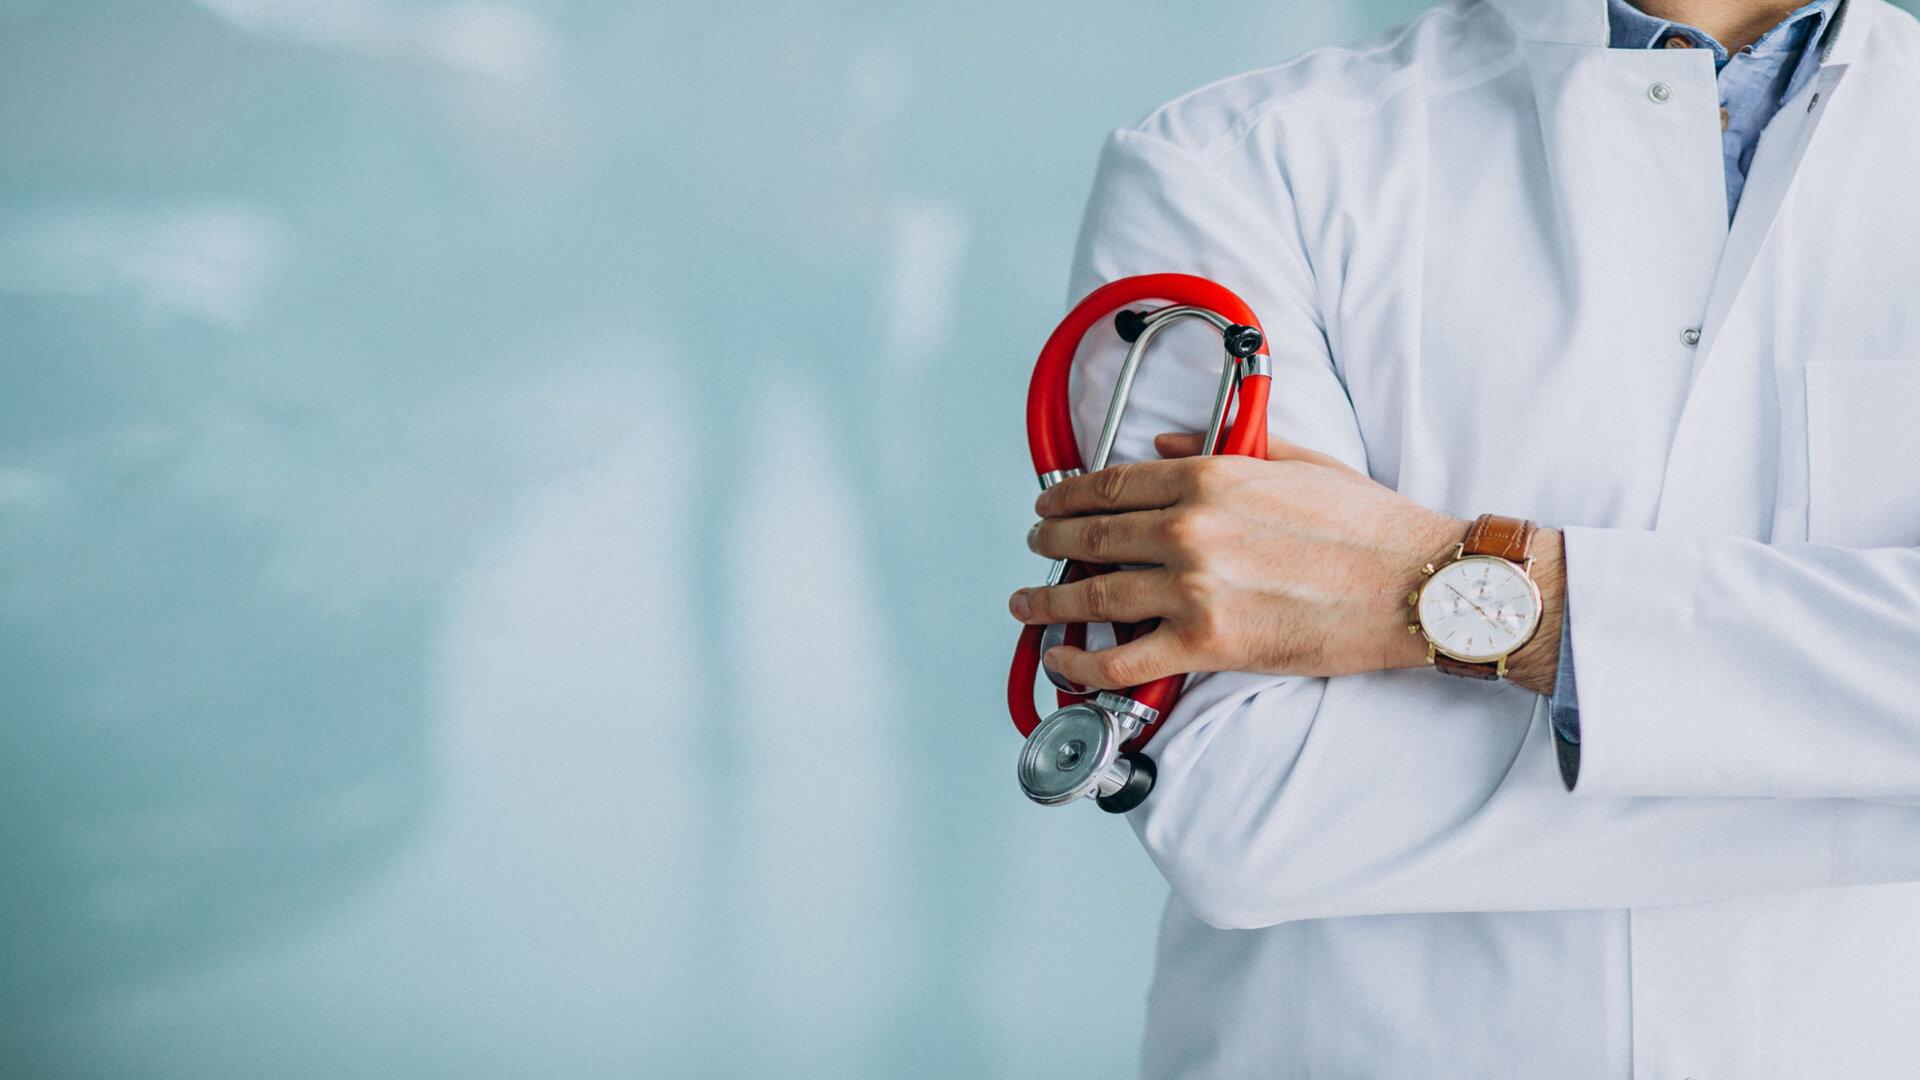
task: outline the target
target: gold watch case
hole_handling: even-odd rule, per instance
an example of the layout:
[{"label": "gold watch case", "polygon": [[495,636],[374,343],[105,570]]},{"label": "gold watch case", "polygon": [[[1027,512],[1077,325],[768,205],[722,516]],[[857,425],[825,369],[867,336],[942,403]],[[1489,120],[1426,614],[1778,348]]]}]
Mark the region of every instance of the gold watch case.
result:
[{"label": "gold watch case", "polygon": [[[1453,559],[1440,564],[1428,563],[1421,569],[1426,581],[1408,594],[1407,601],[1412,610],[1413,619],[1407,629],[1422,635],[1428,643],[1428,664],[1432,663],[1436,654],[1442,654],[1467,663],[1494,663],[1500,675],[1505,676],[1507,658],[1526,645],[1538,631],[1543,618],[1543,603],[1538,585],[1531,576],[1532,558],[1527,559],[1523,565],[1492,555],[1464,555],[1464,544],[1456,544]],[[1532,622],[1514,645],[1498,653],[1472,654],[1446,648],[1439,644],[1425,623],[1421,608],[1426,592],[1435,585],[1440,568],[1475,561],[1500,565],[1519,575],[1526,584],[1532,599]]]}]

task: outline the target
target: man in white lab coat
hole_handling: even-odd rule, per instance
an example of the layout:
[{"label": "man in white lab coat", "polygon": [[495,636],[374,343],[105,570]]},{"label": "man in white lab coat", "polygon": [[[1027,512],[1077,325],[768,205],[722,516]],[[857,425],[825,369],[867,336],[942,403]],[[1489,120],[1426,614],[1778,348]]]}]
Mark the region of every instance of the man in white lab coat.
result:
[{"label": "man in white lab coat", "polygon": [[[1250,301],[1274,346],[1273,461],[1186,458],[1206,417],[1219,342],[1203,328],[1146,362],[1112,470],[1045,492],[1032,545],[1043,554],[1148,566],[1012,598],[1026,622],[1162,618],[1159,629],[1119,649],[1053,651],[1047,663],[1085,684],[1123,688],[1166,673],[1204,670],[1150,744],[1160,783],[1130,819],[1174,891],[1165,916],[1144,1052],[1148,1076],[1665,1078],[1920,1077],[1920,26],[1883,0],[1476,0],[1450,5],[1365,48],[1329,49],[1196,91],[1113,136],[1104,154],[1078,251],[1074,296],[1125,274],[1183,270],[1217,279]],[[1100,421],[1123,347],[1094,341],[1083,348],[1075,405],[1083,439]]]}]

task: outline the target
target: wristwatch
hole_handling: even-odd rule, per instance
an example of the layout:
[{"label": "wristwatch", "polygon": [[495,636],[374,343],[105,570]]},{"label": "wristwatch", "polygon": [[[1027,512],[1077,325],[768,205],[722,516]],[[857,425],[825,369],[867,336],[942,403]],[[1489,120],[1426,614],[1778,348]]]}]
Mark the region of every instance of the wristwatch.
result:
[{"label": "wristwatch", "polygon": [[1438,566],[1430,562],[1422,569],[1428,580],[1407,596],[1416,616],[1408,630],[1423,634],[1429,645],[1428,659],[1439,671],[1457,676],[1495,681],[1506,675],[1508,657],[1531,639],[1541,620],[1542,601],[1537,584],[1531,579],[1531,547],[1537,527],[1533,522],[1487,514],[1477,518],[1450,560]]}]

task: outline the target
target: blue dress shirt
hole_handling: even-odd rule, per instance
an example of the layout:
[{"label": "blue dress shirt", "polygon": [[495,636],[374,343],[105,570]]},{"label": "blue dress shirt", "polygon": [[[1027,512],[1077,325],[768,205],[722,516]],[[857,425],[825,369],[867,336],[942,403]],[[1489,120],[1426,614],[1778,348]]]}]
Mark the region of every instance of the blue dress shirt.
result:
[{"label": "blue dress shirt", "polygon": [[[1752,44],[1731,55],[1720,43],[1699,28],[1650,16],[1623,0],[1609,0],[1610,46],[1616,48],[1700,48],[1712,51],[1722,109],[1723,159],[1729,220],[1734,216],[1761,133],[1778,110],[1812,79],[1819,67],[1818,39],[1840,0],[1816,0],[1797,9]],[[1580,724],[1569,611],[1563,615],[1557,680],[1548,704],[1563,776],[1570,789],[1577,774]]]}]

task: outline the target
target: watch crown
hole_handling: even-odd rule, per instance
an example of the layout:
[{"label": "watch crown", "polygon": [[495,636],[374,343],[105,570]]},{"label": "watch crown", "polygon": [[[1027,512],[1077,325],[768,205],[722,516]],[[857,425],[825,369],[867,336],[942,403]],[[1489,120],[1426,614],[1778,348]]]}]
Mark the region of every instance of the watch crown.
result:
[{"label": "watch crown", "polygon": [[1407,596],[1407,604],[1410,606],[1417,606],[1419,595],[1419,590],[1410,590]]},{"label": "watch crown", "polygon": [[1430,562],[1422,568],[1422,573],[1430,576],[1437,572],[1434,564]]},{"label": "watch crown", "polygon": [[1411,634],[1415,634],[1420,631],[1420,627],[1418,623],[1413,623],[1407,625],[1407,631]]}]

